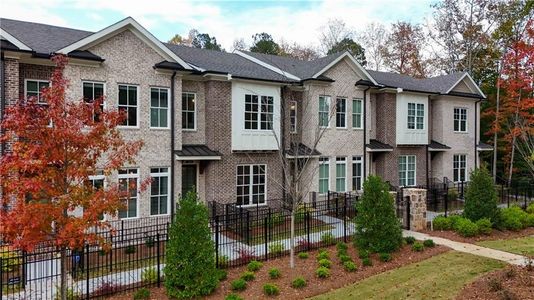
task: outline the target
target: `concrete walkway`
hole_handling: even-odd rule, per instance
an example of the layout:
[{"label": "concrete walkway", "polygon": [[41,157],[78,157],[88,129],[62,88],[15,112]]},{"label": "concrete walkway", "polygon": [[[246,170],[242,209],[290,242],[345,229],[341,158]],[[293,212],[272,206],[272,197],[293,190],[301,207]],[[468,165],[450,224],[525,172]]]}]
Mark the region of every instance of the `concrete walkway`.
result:
[{"label": "concrete walkway", "polygon": [[454,241],[447,239],[433,236],[423,233],[412,231],[407,230],[403,230],[403,236],[411,236],[419,240],[431,239],[437,244],[446,246],[454,250],[475,255],[503,261],[510,264],[522,266],[526,265],[526,257],[520,255],[498,250],[479,246],[474,244]]}]

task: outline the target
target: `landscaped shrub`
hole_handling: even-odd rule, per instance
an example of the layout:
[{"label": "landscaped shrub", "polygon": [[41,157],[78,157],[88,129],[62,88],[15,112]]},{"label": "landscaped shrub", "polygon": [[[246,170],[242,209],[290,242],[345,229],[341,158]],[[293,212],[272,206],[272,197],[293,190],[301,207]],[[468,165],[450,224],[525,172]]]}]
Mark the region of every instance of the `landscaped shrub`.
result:
[{"label": "landscaped shrub", "polygon": [[348,255],[340,255],[339,258],[342,263],[349,261],[352,261],[352,258]]},{"label": "landscaped shrub", "polygon": [[356,205],[357,214],[355,219],[356,227],[355,240],[359,249],[370,250],[373,252],[392,252],[398,250],[402,245],[402,234],[401,225],[396,215],[393,196],[389,192],[389,187],[377,176],[369,176],[363,186],[364,193]]},{"label": "landscaped shrub", "polygon": [[361,249],[359,249],[358,252],[358,257],[361,259],[369,258],[370,254],[369,251]]},{"label": "landscaped shrub", "polygon": [[486,218],[493,220],[498,213],[497,203],[498,199],[492,177],[486,168],[482,167],[474,170],[470,173],[470,181],[465,194],[464,215],[466,218],[474,222],[478,221],[479,219]]},{"label": "landscaped shrub", "polygon": [[526,211],[529,214],[534,214],[534,203],[532,203],[528,205]]},{"label": "landscaped shrub", "polygon": [[347,261],[343,263],[343,266],[345,270],[349,272],[353,272],[357,270],[357,266],[354,262],[350,261]]},{"label": "landscaped shrub", "polygon": [[225,298],[225,300],[243,300],[243,298],[236,294],[232,294],[234,293],[227,295]]},{"label": "landscaped shrub", "polygon": [[348,245],[345,243],[340,242],[336,244],[336,249],[337,247],[338,252],[344,252],[342,251],[346,252],[348,249]]},{"label": "landscaped shrub", "polygon": [[379,260],[383,262],[387,262],[391,261],[392,257],[391,254],[387,253],[379,253]]},{"label": "landscaped shrub", "polygon": [[505,229],[512,230],[519,230],[526,227],[528,214],[519,207],[517,206],[512,206],[508,208],[503,208],[501,211],[501,221],[502,225]]},{"label": "landscaped shrub", "polygon": [[328,268],[324,267],[318,267],[320,268],[316,269],[316,276],[319,278],[328,278],[330,275],[330,270]]},{"label": "landscaped shrub", "polygon": [[363,258],[362,261],[362,265],[365,266],[372,266],[372,262],[370,258],[368,256],[367,258]]},{"label": "landscaped shrub", "polygon": [[219,255],[218,260],[218,268],[227,268],[229,265],[229,260],[228,256],[224,255]]},{"label": "landscaped shrub", "polygon": [[337,255],[338,257],[343,256],[344,256],[348,255],[348,251],[346,250],[338,250]]},{"label": "landscaped shrub", "polygon": [[234,291],[240,291],[245,290],[247,286],[247,282],[243,279],[242,278],[234,280],[231,283],[231,289]]},{"label": "landscaped shrub", "polygon": [[268,226],[272,228],[273,227],[280,225],[284,222],[284,215],[281,213],[273,213],[269,219],[268,220]]},{"label": "landscaped shrub", "polygon": [[135,300],[145,300],[150,298],[150,290],[149,290],[146,288],[141,288],[134,293],[133,298]]},{"label": "landscaped shrub", "polygon": [[255,277],[254,272],[249,271],[245,271],[241,274],[240,278],[246,281],[251,281],[255,279]]},{"label": "landscaped shrub", "polygon": [[279,288],[274,284],[266,283],[263,287],[264,294],[268,296],[275,296],[279,294]]},{"label": "landscaped shrub", "polygon": [[311,212],[311,208],[304,206],[306,205],[300,204],[297,209],[296,213],[295,214],[295,223],[298,224],[304,222],[306,213],[309,212],[307,213]]},{"label": "landscaped shrub", "polygon": [[326,259],[321,259],[321,261],[320,259],[318,263],[319,265],[319,266],[323,267],[330,268],[332,264],[330,260]]},{"label": "landscaped shrub", "polygon": [[411,236],[408,236],[403,239],[407,242],[405,243],[410,245],[412,244],[416,241],[415,237]]},{"label": "landscaped shrub", "polygon": [[325,233],[324,232],[321,236],[321,240],[322,244],[326,246],[329,245],[333,245],[335,242],[335,238],[333,234],[329,232]]},{"label": "landscaped shrub", "polygon": [[279,269],[275,268],[271,268],[268,272],[270,278],[272,279],[276,279],[280,277],[281,275],[281,273]]},{"label": "landscaped shrub", "polygon": [[444,216],[439,216],[435,218],[434,218],[432,222],[433,228],[435,230],[451,230],[452,228],[452,224],[451,219]]},{"label": "landscaped shrub", "polygon": [[293,280],[291,285],[292,285],[293,288],[297,288],[297,289],[305,287],[307,284],[307,282],[305,278],[301,277],[298,277]]},{"label": "landscaped shrub", "polygon": [[481,234],[490,235],[492,232],[492,227],[493,225],[489,218],[483,218],[476,221],[476,224],[478,228],[478,232]]},{"label": "landscaped shrub", "polygon": [[131,255],[129,254],[134,254],[136,251],[136,247],[133,245],[129,245],[125,247],[124,252],[126,254]]},{"label": "landscaped shrub", "polygon": [[526,226],[529,227],[534,227],[534,214],[528,214],[527,218],[526,219]]},{"label": "landscaped shrub", "polygon": [[463,219],[465,218],[460,215],[454,214],[455,215],[450,215],[448,218],[450,222],[450,229],[454,230],[458,229],[457,228],[458,221]]},{"label": "landscaped shrub", "polygon": [[189,192],[185,197],[181,199],[176,212],[175,220],[171,224],[166,250],[166,264],[164,269],[165,279],[165,286],[168,296],[175,298],[195,298],[210,294],[217,286],[219,281],[213,253],[214,247],[208,221],[208,212],[206,207],[202,201],[198,200],[195,193]]},{"label": "landscaped shrub", "polygon": [[424,245],[420,242],[415,242],[412,246],[412,250],[416,252],[420,252],[424,250]]},{"label": "landscaped shrub", "polygon": [[433,240],[431,239],[426,239],[428,240],[424,240],[423,243],[424,247],[426,247],[430,248],[435,247],[435,244]]},{"label": "landscaped shrub", "polygon": [[255,250],[247,248],[243,246],[235,250],[238,255],[238,260],[244,263],[248,263],[256,258],[255,251]]},{"label": "landscaped shrub", "polygon": [[456,223],[455,229],[461,236],[468,237],[472,237],[477,235],[478,233],[478,229],[477,224],[470,220],[471,219],[461,218],[463,219],[459,219]]},{"label": "landscaped shrub", "polygon": [[223,269],[217,269],[217,277],[219,280],[220,281],[227,279],[227,275],[228,275],[227,271]]},{"label": "landscaped shrub", "polygon": [[319,252],[317,256],[317,260],[325,259],[329,259],[330,257],[329,258],[329,254],[326,250],[323,250],[319,251]]},{"label": "landscaped shrub", "polygon": [[143,282],[151,284],[156,283],[158,282],[158,278],[157,269],[154,267],[150,267],[145,269],[141,272],[141,278]]},{"label": "landscaped shrub", "polygon": [[263,265],[261,262],[257,261],[250,261],[252,262],[248,263],[247,268],[250,271],[255,272],[259,270]]},{"label": "landscaped shrub", "polygon": [[309,256],[308,252],[301,252],[297,254],[298,258],[302,259],[306,259],[310,257]]},{"label": "landscaped shrub", "polygon": [[269,245],[269,253],[273,255],[280,255],[285,249],[285,247],[283,243],[279,242],[275,242],[270,244]]}]

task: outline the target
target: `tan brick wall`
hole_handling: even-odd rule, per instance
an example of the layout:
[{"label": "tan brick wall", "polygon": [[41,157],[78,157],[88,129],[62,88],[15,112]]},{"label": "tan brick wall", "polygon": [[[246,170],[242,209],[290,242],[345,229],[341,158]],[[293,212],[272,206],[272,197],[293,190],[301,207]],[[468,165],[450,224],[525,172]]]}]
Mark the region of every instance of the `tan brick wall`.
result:
[{"label": "tan brick wall", "polygon": [[33,65],[21,63],[19,69],[19,98],[25,97],[25,80],[28,79],[46,80],[50,80],[51,77],[54,70],[54,66]]},{"label": "tan brick wall", "polygon": [[[205,91],[206,87],[206,82],[183,80],[182,83],[182,92],[191,92],[196,94],[196,129],[191,131],[189,130],[182,130],[182,144],[206,144],[206,110],[205,106],[206,102]],[[177,103],[180,107],[180,111],[182,108],[182,99],[180,94],[177,98]],[[180,126],[181,129],[181,123]]]}]

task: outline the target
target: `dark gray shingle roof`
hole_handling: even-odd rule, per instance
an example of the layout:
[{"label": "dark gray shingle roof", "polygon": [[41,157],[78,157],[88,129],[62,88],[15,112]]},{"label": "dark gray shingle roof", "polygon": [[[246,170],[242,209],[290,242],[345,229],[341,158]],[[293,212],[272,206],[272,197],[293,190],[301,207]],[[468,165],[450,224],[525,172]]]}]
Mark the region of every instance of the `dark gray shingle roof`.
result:
[{"label": "dark gray shingle roof", "polygon": [[430,151],[441,151],[450,149],[452,148],[446,145],[433,140],[431,140],[431,142],[428,146]]},{"label": "dark gray shingle roof", "polygon": [[375,139],[370,139],[370,142],[365,146],[370,149],[369,150],[377,152],[378,151],[392,151],[393,149],[393,147],[391,145],[383,143]]},{"label": "dark gray shingle roof", "polygon": [[219,152],[212,150],[208,147],[205,145],[185,144],[187,145],[182,145],[182,150],[176,150],[175,153],[177,156],[194,157],[213,156],[217,157],[222,155]]},{"label": "dark gray shingle roof", "polygon": [[321,153],[315,149],[312,149],[304,144],[300,143],[292,143],[290,148],[286,150],[286,155],[294,157],[296,156],[300,157],[317,156],[321,155]]}]

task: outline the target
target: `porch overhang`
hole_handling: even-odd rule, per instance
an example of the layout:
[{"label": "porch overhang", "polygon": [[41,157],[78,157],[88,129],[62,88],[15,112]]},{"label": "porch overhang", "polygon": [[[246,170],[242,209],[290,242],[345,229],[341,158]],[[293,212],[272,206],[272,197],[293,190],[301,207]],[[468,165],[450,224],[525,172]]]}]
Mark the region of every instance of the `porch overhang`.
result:
[{"label": "porch overhang", "polygon": [[182,145],[182,150],[176,150],[175,153],[176,160],[181,161],[204,161],[221,160],[222,156],[218,151],[211,150],[208,146],[204,145],[196,145],[190,144],[192,145]]},{"label": "porch overhang", "polygon": [[366,145],[366,151],[369,152],[389,152],[393,151],[393,147],[391,145],[383,143],[375,139],[371,139],[369,143],[367,144]]},{"label": "porch overhang", "polygon": [[493,151],[494,147],[490,145],[485,143],[479,143],[477,146],[477,151]]},{"label": "porch overhang", "polygon": [[428,151],[431,152],[440,152],[445,151],[451,149],[451,147],[433,140],[432,140],[430,144],[428,146]]},{"label": "porch overhang", "polygon": [[297,143],[292,143],[291,147],[285,151],[285,154],[286,158],[290,159],[307,158],[319,158],[321,155],[321,153],[315,149],[312,149],[304,144],[300,143],[296,144]]}]

